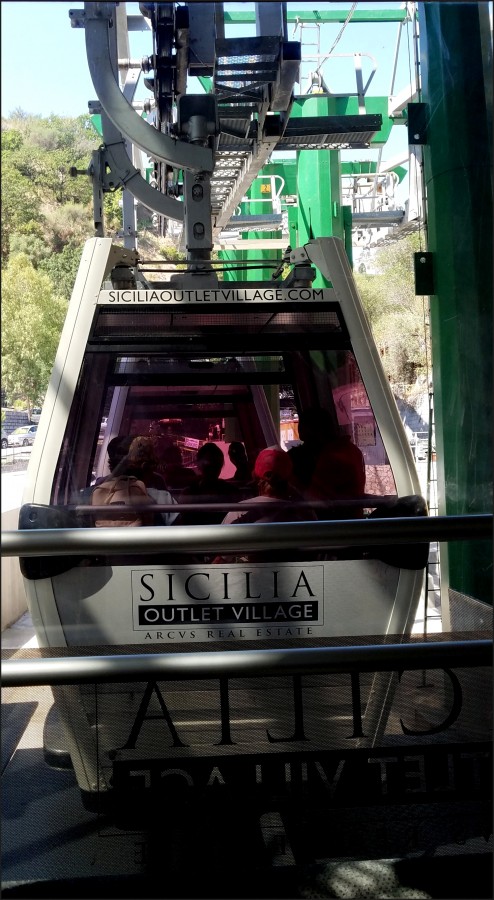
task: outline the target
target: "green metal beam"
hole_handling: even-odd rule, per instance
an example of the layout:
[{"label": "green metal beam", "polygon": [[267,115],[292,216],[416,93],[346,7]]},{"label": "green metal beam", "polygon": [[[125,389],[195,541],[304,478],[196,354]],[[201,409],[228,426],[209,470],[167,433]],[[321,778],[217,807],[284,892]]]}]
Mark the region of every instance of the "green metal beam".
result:
[{"label": "green metal beam", "polygon": [[[272,200],[271,183],[265,179],[256,178],[248,191],[248,197],[252,200]],[[269,261],[281,259],[281,251],[277,250],[263,249],[262,250],[244,251],[244,259],[248,260],[257,258]],[[273,270],[267,267],[249,272],[243,277],[248,281],[262,280],[270,282]],[[252,214],[272,212],[272,202],[245,203],[245,211]],[[246,238],[260,239],[281,238],[281,231],[259,232],[253,230],[246,233]],[[261,170],[260,174],[273,174]]]},{"label": "green metal beam", "polygon": [[[322,24],[345,23],[348,17],[349,10],[327,10],[301,9],[287,11],[287,22],[295,24]],[[376,23],[381,24],[386,23],[401,22],[405,20],[408,14],[405,9],[396,10],[385,9],[381,10],[356,10],[348,23]],[[225,24],[255,24],[255,11],[229,11],[225,10],[224,17]]]},{"label": "green metal beam", "polygon": [[[297,152],[297,182],[298,204],[297,246],[301,246],[312,238],[336,236],[344,239],[344,227],[343,214],[340,202],[340,150],[325,150],[303,150]],[[328,109],[334,99],[325,95],[316,93],[304,99],[296,111],[301,117],[322,116],[333,114]],[[330,284],[319,271],[314,282],[314,287],[324,287]]]},{"label": "green metal beam", "polygon": [[206,93],[212,93],[213,89],[213,82],[212,78],[205,76],[197,76],[200,83]]},{"label": "green metal beam", "polygon": [[91,123],[100,137],[104,136],[103,135],[102,122],[101,115],[97,114],[91,114],[90,119]]},{"label": "green metal beam", "polygon": [[[434,369],[434,406],[436,427],[439,515],[473,514],[492,510],[492,405],[493,371],[492,366],[493,282],[492,259],[493,218],[489,95],[492,91],[492,57],[488,69],[483,69],[480,9],[485,4],[451,3],[419,3],[419,12],[423,98],[428,108],[427,143],[424,147],[424,169],[428,202],[428,249],[433,253],[434,293],[430,301],[432,350]],[[487,541],[458,542],[449,554],[449,573],[443,572],[442,579],[455,591],[492,604],[492,543]]]}]

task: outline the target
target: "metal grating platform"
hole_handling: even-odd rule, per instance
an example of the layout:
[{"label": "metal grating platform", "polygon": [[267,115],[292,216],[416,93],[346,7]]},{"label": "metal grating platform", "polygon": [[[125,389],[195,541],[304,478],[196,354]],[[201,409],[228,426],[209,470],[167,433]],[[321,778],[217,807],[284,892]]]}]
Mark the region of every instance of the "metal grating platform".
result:
[{"label": "metal grating platform", "polygon": [[[288,121],[282,133],[282,125],[276,128],[279,119],[278,115],[266,116],[264,132],[259,139],[235,136],[227,131],[221,131],[212,180],[213,241],[218,238],[220,231],[224,230],[251,184],[274,150],[282,151],[312,149],[368,148],[372,138],[381,127],[382,119],[381,115],[374,115],[297,118]],[[240,132],[240,119],[231,120]],[[220,117],[220,128],[224,128],[224,120]]]},{"label": "metal grating platform", "polygon": [[372,138],[382,126],[382,116],[375,115],[290,118],[286,115],[269,114],[269,86],[276,78],[275,64],[279,64],[280,40],[273,38],[218,42],[218,62],[215,74],[215,88],[218,98],[220,132],[212,183],[213,240],[217,240],[221,231],[225,229],[236,209],[260,170],[275,150],[283,151],[312,149],[368,148]]},{"label": "metal grating platform", "polygon": [[230,221],[236,209],[257,175],[274,150],[332,149],[352,147],[367,148],[372,138],[381,127],[383,118],[379,115],[312,117],[297,117],[290,119],[291,98],[282,105],[276,95],[277,82],[282,83],[281,96],[290,98],[298,75],[296,46],[277,37],[250,37],[216,40],[216,60],[213,83],[218,105],[220,132],[212,181],[213,241],[217,239]]},{"label": "metal grating platform", "polygon": [[283,135],[279,143],[279,150],[328,149],[339,149],[354,148],[365,149],[369,147],[372,138],[380,129],[382,125],[382,116],[362,114],[355,116],[338,116],[294,118],[289,120]]},{"label": "metal grating platform", "polygon": [[374,227],[378,228],[385,227],[389,227],[402,224],[405,217],[405,209],[396,209],[394,210],[378,210],[363,212],[352,213],[352,225],[355,227]]}]

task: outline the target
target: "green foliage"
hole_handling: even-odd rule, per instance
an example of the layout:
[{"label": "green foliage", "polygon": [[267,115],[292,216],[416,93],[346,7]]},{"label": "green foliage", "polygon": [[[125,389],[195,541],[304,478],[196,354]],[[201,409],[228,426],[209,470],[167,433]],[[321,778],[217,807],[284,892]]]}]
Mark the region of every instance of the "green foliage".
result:
[{"label": "green foliage", "polygon": [[35,234],[26,234],[21,232],[17,232],[12,235],[10,242],[10,257],[20,254],[28,256],[34,267],[38,268],[42,262],[50,256],[50,248],[42,238]]},{"label": "green foliage", "polygon": [[384,368],[391,382],[396,386],[401,385],[405,388],[414,384],[419,376],[427,377],[427,365],[430,358],[428,316],[423,304],[423,298],[415,296],[413,255],[419,248],[419,234],[412,234],[385,247],[376,254],[376,265],[381,274],[371,275],[355,274],[356,281],[382,360]]},{"label": "green foliage", "polygon": [[[70,202],[88,204],[92,199],[92,190],[89,178],[81,176],[74,178],[70,176],[69,171],[72,166],[82,170],[87,169],[92,151],[98,146],[99,140],[93,129],[89,116],[80,116],[76,118],[68,118],[52,115],[46,119],[24,114],[18,110],[10,119],[2,122],[3,132],[6,136],[5,146],[2,139],[2,149],[9,154],[9,159],[22,175],[31,180],[34,185],[39,188],[41,198],[46,201],[60,203]],[[15,132],[13,137],[8,136],[12,128]]]},{"label": "green foliage", "polygon": [[81,257],[82,249],[81,245],[68,244],[60,253],[52,254],[40,263],[39,268],[50,277],[55,293],[65,301],[69,300],[73,289]]},{"label": "green foliage", "polygon": [[79,204],[68,202],[62,205],[43,207],[45,226],[45,238],[55,253],[61,253],[68,244],[75,245],[80,247],[88,238],[93,236],[93,223],[92,214],[88,208]]},{"label": "green foliage", "polygon": [[[46,243],[49,253],[60,252],[66,240],[82,241],[92,234],[92,189],[89,177],[80,176],[75,179],[69,175],[70,167],[87,170],[92,150],[96,148],[99,140],[87,115],[74,118],[51,116],[47,119],[26,114],[21,110],[16,110],[9,119],[2,119],[2,193],[1,200],[2,230],[1,260],[6,263],[10,253],[27,249],[25,243],[14,240],[13,250],[11,245],[13,236],[34,233]],[[74,227],[57,229],[52,221],[53,209],[71,203],[67,216],[74,215]],[[79,206],[86,210],[85,221],[89,224],[83,230],[80,226]],[[37,265],[43,255],[40,246],[36,244],[33,259]],[[55,234],[55,247],[51,241]]]},{"label": "green foliage", "polygon": [[2,153],[16,152],[20,149],[23,143],[22,133],[12,128],[6,131],[2,130],[1,143]]},{"label": "green foliage", "polygon": [[2,152],[2,183],[1,202],[2,234],[1,251],[2,261],[6,260],[10,252],[10,244],[12,236],[15,232],[21,231],[31,222],[37,220],[40,214],[40,198],[38,192],[30,180],[23,176],[19,170],[12,162],[7,154]]},{"label": "green foliage", "polygon": [[122,188],[115,191],[104,195],[103,206],[105,228],[105,232],[109,234],[113,234],[119,231],[122,226]]},{"label": "green foliage", "polygon": [[186,260],[185,254],[175,247],[170,241],[162,245],[159,252],[163,256],[165,260],[176,263],[179,263]]},{"label": "green foliage", "polygon": [[84,171],[89,167],[92,152],[101,142],[88,116],[68,118],[53,115],[47,118],[29,115],[18,109],[2,122],[2,185],[1,204],[2,226],[2,345],[2,369],[3,387],[10,397],[18,397],[28,406],[38,403],[45,392],[64,320],[67,302],[72,291],[83,246],[88,237],[93,237],[92,189],[90,177],[69,175],[71,166]]},{"label": "green foliage", "polygon": [[2,271],[2,385],[8,396],[21,398],[30,407],[37,404],[46,390],[66,311],[66,305],[53,291],[51,281],[46,274],[35,269],[26,255],[20,254],[12,257]]}]

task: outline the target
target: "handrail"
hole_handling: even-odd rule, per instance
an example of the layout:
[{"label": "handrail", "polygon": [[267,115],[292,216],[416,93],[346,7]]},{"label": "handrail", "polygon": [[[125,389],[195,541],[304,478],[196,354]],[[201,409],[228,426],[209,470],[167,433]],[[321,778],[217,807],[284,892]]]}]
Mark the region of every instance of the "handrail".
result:
[{"label": "handrail", "polygon": [[[373,509],[379,506],[389,506],[390,502],[398,499],[396,495],[378,496],[369,495],[359,498],[341,498],[337,501],[333,500],[324,501],[320,500],[303,500],[299,501],[253,498],[241,501],[203,502],[184,502],[175,500],[169,503],[160,503],[152,504],[151,510],[155,512],[200,511],[232,511],[245,512],[251,509],[260,510],[288,509],[327,510],[342,507],[366,508]],[[98,506],[87,504],[70,504],[51,507],[61,511],[66,510],[85,515],[95,513],[108,512],[107,505]],[[132,508],[150,512],[149,504],[133,505]],[[124,508],[121,515],[128,515],[128,508]],[[172,489],[171,493],[176,494],[176,490]]]},{"label": "handrail", "polygon": [[137,528],[75,528],[43,529],[28,531],[2,531],[1,556],[21,556],[25,557],[100,554],[107,553],[126,555],[130,552],[160,553],[165,552],[195,552],[250,551],[272,549],[308,548],[327,549],[345,546],[367,546],[437,541],[457,541],[492,538],[492,513],[463,516],[411,517],[385,519],[312,521],[305,522],[226,525],[209,525],[145,526]]},{"label": "handrail", "polygon": [[[233,502],[183,502],[175,500],[168,503],[132,504],[132,510],[138,512],[151,512],[155,513],[170,512],[176,513],[183,512],[228,512],[232,511],[243,513],[252,510],[259,512],[266,510],[270,511],[292,509],[313,511],[318,510],[327,510],[328,516],[330,511],[342,507],[360,509],[374,509],[380,506],[389,506],[390,496],[385,497],[347,498],[341,498],[337,501],[304,501],[270,500],[256,502],[253,499]],[[69,504],[51,507],[55,510],[75,512],[75,514],[93,517],[105,514],[108,518],[108,505]],[[111,518],[118,517],[128,517],[128,507],[122,506],[112,510]],[[172,490],[173,495],[177,493]]]},{"label": "handrail", "polygon": [[58,685],[104,682],[123,682],[131,680],[179,680],[237,678],[335,673],[391,671],[492,666],[492,641],[482,639],[473,641],[418,642],[414,644],[398,644],[340,647],[274,649],[200,652],[145,654],[106,656],[62,657],[49,659],[11,660],[2,663],[2,685],[7,688],[60,684]]}]

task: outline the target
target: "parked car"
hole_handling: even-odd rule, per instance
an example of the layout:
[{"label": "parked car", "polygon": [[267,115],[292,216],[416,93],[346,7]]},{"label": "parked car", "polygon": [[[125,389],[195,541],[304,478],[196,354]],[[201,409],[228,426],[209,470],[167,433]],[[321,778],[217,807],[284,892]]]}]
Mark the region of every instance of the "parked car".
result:
[{"label": "parked car", "polygon": [[37,407],[32,409],[30,417],[30,422],[36,424],[38,424],[40,419],[41,413],[41,408]]},{"label": "parked car", "polygon": [[8,446],[8,436],[6,431],[3,427],[1,433],[1,449],[6,449]]},{"label": "parked car", "polygon": [[18,427],[7,437],[9,447],[10,446],[28,446],[33,444],[37,431],[37,424]]}]

